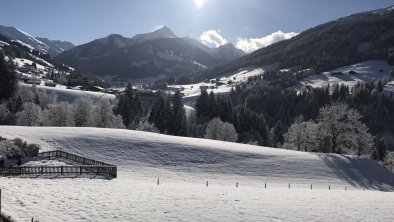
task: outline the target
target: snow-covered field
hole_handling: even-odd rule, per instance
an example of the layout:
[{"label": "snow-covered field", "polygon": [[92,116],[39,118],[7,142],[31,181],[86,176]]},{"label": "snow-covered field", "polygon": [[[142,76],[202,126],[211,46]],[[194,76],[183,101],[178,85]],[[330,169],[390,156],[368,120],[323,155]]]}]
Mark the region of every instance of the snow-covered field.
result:
[{"label": "snow-covered field", "polygon": [[[10,178],[0,177],[0,186],[3,196],[2,209],[20,221],[30,221],[32,216],[41,221],[346,221],[393,221],[394,193],[381,191],[394,191],[394,175],[370,159],[357,157],[326,154],[307,153],[201,139],[177,137],[129,130],[85,128],[44,128],[5,126],[0,126],[0,136],[11,138],[19,137],[41,145],[43,150],[60,149],[102,161],[118,165],[118,178],[110,180],[83,178],[62,178],[50,179],[38,177],[26,178]],[[160,177],[160,186],[156,184]],[[237,181],[240,187],[234,187]],[[287,189],[290,182],[292,189]],[[263,187],[267,182],[267,190]],[[312,191],[309,184],[313,184]]]},{"label": "snow-covered field", "polygon": [[[324,87],[324,86],[337,84],[341,85],[342,83],[351,87],[357,84],[358,82],[363,83],[368,83],[373,82],[385,76],[390,75],[391,66],[385,61],[374,60],[370,60],[364,62],[342,67],[320,74],[313,75],[305,78],[297,82],[293,88],[297,91],[300,91],[304,89],[306,85],[310,85],[314,88]],[[349,74],[350,70],[355,72],[358,74]],[[340,72],[343,74],[336,75],[331,73],[338,73]]]},{"label": "snow-covered field", "polygon": [[[216,83],[207,83],[203,82],[195,84],[183,85],[168,85],[169,89],[174,91],[181,89],[182,93],[184,94],[183,98],[184,102],[189,102],[193,103],[200,94],[201,90],[200,87],[207,87],[207,92],[210,93],[211,91],[216,94],[228,93],[238,84],[242,82],[247,82],[248,78],[260,75],[264,73],[264,72],[273,68],[273,65],[260,68],[246,68],[233,73],[227,75],[220,78],[219,81],[223,85],[216,85]],[[231,81],[231,83],[228,82]]]},{"label": "snow-covered field", "polygon": [[[81,97],[84,97],[89,99],[94,102],[103,99],[110,100],[114,101],[116,99],[116,95],[99,92],[86,91],[69,89],[65,88],[65,86],[59,85],[55,87],[51,87],[43,85],[38,85],[37,88],[45,90],[47,94],[52,95],[50,94],[55,93],[57,96],[57,100],[60,101],[72,102]],[[29,84],[20,83],[21,88],[22,87],[33,87],[31,86],[33,85]]]}]

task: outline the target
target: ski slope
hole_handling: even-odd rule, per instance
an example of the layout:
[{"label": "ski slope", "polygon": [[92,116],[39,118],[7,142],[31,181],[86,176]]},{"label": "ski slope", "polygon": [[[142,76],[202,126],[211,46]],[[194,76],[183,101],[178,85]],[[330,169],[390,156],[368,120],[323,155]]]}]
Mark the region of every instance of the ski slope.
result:
[{"label": "ski slope", "polygon": [[[3,210],[20,221],[29,221],[32,216],[41,221],[312,221],[393,221],[394,193],[380,191],[394,191],[394,175],[370,159],[360,157],[300,152],[202,139],[178,137],[130,130],[87,128],[72,128],[0,126],[0,136],[10,138],[20,137],[31,143],[38,143],[46,150],[59,149],[102,161],[118,165],[118,178],[110,180],[85,178],[56,178],[50,179],[42,177],[20,178],[12,178],[0,177],[0,187],[3,193]],[[160,186],[156,184],[160,177]],[[237,181],[240,187],[234,187]],[[287,189],[290,182],[292,189]],[[267,190],[263,187],[267,182]],[[312,191],[309,184],[313,184]]]},{"label": "ski slope", "polygon": [[[374,60],[370,60],[347,66],[342,67],[320,74],[313,75],[305,78],[298,81],[293,88],[298,92],[302,91],[308,85],[314,88],[318,88],[327,86],[328,84],[333,85],[337,84],[339,85],[343,84],[352,87],[358,83],[370,83],[375,81],[386,76],[390,76],[391,67],[386,61]],[[355,72],[358,74],[349,74],[350,70]],[[338,75],[332,73],[343,73]]]}]

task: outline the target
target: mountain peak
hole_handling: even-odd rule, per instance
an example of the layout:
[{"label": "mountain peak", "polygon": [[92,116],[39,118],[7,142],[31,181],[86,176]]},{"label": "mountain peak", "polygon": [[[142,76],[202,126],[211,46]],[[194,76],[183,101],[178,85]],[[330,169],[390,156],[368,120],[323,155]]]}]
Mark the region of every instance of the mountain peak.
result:
[{"label": "mountain peak", "polygon": [[163,27],[159,28],[153,32],[157,32],[168,33],[173,34],[172,30],[168,27],[166,26],[161,26]]},{"label": "mountain peak", "polygon": [[171,29],[166,26],[164,26],[152,32],[143,34],[139,34],[135,35],[132,39],[138,42],[142,42],[144,41],[156,39],[163,38],[177,38],[177,37],[173,32]]}]

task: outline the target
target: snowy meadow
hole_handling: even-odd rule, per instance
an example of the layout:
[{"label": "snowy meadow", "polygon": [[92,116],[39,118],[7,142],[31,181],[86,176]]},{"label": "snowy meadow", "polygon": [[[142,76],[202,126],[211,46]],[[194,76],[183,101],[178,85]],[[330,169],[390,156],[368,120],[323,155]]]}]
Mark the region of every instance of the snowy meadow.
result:
[{"label": "snowy meadow", "polygon": [[318,154],[277,149],[202,139],[178,137],[121,129],[22,127],[0,126],[1,135],[8,138],[21,137],[30,142],[39,144],[45,150],[58,149],[108,162],[118,165],[118,178],[110,180],[99,178],[73,177],[69,178],[45,177],[41,176],[24,178],[0,177],[0,187],[3,191],[3,210],[19,221],[28,221],[33,217],[40,221],[227,221],[298,221],[303,220],[326,221],[393,221],[392,207],[394,203],[394,193],[386,191],[394,191],[394,176],[387,170],[368,158],[330,154]]}]

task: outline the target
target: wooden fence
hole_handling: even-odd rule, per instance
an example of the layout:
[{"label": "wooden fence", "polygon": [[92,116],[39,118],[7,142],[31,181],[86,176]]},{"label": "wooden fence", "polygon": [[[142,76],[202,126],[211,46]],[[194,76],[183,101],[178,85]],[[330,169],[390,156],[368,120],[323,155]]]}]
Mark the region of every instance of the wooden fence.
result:
[{"label": "wooden fence", "polygon": [[71,160],[75,162],[80,163],[82,165],[68,166],[22,166],[8,167],[0,168],[0,173],[4,175],[78,175],[87,174],[108,175],[113,178],[117,178],[117,166],[98,161],[73,154],[58,150],[54,151],[44,152],[38,154],[38,156],[43,157],[47,157],[48,159],[52,159],[61,158]]}]

